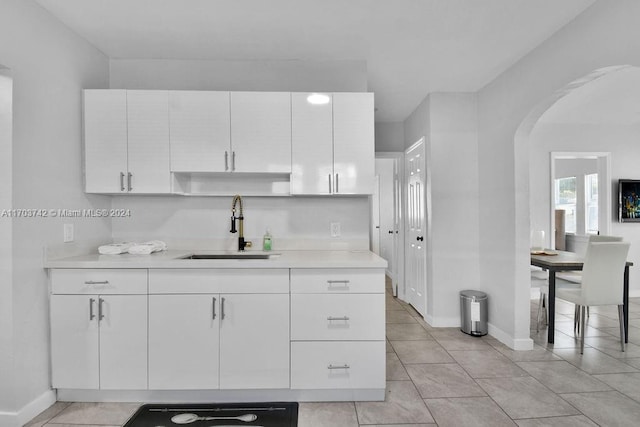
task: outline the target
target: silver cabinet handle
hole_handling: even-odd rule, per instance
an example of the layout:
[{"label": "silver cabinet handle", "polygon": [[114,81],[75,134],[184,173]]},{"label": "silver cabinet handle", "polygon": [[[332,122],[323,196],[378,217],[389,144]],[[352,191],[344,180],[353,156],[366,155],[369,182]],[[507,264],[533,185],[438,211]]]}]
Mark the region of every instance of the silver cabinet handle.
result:
[{"label": "silver cabinet handle", "polygon": [[124,178],[125,175],[124,172],[120,172],[120,185],[121,191],[125,191]]},{"label": "silver cabinet handle", "polygon": [[329,189],[329,193],[333,192],[332,191],[332,183],[331,174],[328,174]]},{"label": "silver cabinet handle", "polygon": [[89,319],[90,321],[94,319],[96,317],[93,311],[93,306],[95,302],[95,300],[94,298],[90,298],[89,301],[89,306],[90,310],[89,315]]},{"label": "silver cabinet handle", "polygon": [[103,307],[104,299],[100,298],[99,297],[98,308],[98,320],[100,321],[105,318],[103,311]]},{"label": "silver cabinet handle", "polygon": [[132,173],[130,172],[128,172],[128,191],[132,191]]},{"label": "silver cabinet handle", "polygon": [[350,283],[350,281],[348,280],[327,280],[327,283],[331,285],[341,283],[346,285]]},{"label": "silver cabinet handle", "polygon": [[85,285],[105,285],[109,284],[109,282],[108,280],[100,281],[94,281],[88,280],[90,281],[84,281]]},{"label": "silver cabinet handle", "polygon": [[236,155],[235,151],[233,151],[232,154],[232,171],[235,171],[236,169],[235,161]]},{"label": "silver cabinet handle", "polygon": [[214,296],[212,299],[212,320],[215,320],[216,316],[215,308],[216,304],[216,299]]},{"label": "silver cabinet handle", "polygon": [[327,319],[329,321],[337,321],[339,320],[348,321],[351,319],[347,316],[337,317],[328,316]]},{"label": "silver cabinet handle", "polygon": [[225,159],[225,171],[228,171],[229,170],[228,159],[228,151],[225,151],[224,157]]},{"label": "silver cabinet handle", "polygon": [[340,174],[336,173],[335,180],[335,193],[339,193],[339,175]]},{"label": "silver cabinet handle", "polygon": [[335,366],[336,365],[329,364],[327,368],[327,369],[331,370],[340,369],[350,369],[350,366],[347,364]]},{"label": "silver cabinet handle", "polygon": [[224,309],[225,299],[223,296],[221,299],[221,319],[222,321],[225,317],[225,313]]}]

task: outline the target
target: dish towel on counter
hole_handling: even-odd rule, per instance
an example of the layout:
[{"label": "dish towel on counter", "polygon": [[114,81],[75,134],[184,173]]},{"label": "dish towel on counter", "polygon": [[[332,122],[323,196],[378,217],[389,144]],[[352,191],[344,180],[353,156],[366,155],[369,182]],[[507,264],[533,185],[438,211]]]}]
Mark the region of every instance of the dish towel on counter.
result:
[{"label": "dish towel on counter", "polygon": [[149,254],[160,251],[163,251],[167,249],[167,246],[165,242],[157,240],[154,240],[142,243],[135,244],[128,249],[129,254]]},{"label": "dish towel on counter", "polygon": [[118,243],[110,244],[99,246],[98,250],[99,254],[108,255],[113,255],[127,253],[130,248],[136,244],[129,242],[125,242],[123,243]]}]

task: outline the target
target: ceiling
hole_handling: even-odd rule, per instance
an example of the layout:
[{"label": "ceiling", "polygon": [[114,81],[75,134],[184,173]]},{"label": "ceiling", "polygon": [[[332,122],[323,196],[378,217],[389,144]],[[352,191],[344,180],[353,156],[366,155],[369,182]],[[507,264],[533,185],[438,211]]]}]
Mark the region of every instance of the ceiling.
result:
[{"label": "ceiling", "polygon": [[595,0],[225,0],[35,0],[44,8],[111,58],[254,60],[366,60],[369,90],[376,93],[376,122],[403,121],[428,93],[448,91],[477,91],[591,5]]}]

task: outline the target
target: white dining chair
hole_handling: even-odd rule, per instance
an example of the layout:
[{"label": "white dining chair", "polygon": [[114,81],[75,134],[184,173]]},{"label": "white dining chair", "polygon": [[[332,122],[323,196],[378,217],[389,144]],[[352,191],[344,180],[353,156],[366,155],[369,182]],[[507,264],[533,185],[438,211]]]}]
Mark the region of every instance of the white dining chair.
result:
[{"label": "white dining chair", "polygon": [[556,297],[579,306],[579,328],[581,339],[580,352],[583,353],[584,347],[586,306],[617,305],[620,326],[621,348],[624,352],[624,326],[623,285],[624,271],[629,250],[630,244],[626,242],[589,242],[587,248],[583,266],[582,283],[580,289],[557,289]]},{"label": "white dining chair", "polygon": [[[582,271],[568,271],[566,272],[560,272],[556,273],[556,289],[580,289],[582,281]],[[548,281],[540,286],[540,293],[537,317],[537,332],[539,332],[539,327],[544,315],[544,323],[548,325],[548,298],[549,290]],[[619,236],[599,235],[589,235],[588,243],[593,242],[620,242],[624,239]],[[574,312],[574,332],[579,331],[579,313],[580,307],[576,304]],[[589,307],[587,307],[587,319],[589,316]]]}]

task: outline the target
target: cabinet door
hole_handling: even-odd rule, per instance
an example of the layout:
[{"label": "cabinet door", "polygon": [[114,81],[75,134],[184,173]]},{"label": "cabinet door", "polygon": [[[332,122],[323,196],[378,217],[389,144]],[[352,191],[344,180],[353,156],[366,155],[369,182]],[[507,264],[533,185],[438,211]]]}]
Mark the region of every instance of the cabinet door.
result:
[{"label": "cabinet door", "polygon": [[115,193],[126,192],[126,186],[121,186],[121,174],[127,175],[127,99],[125,90],[84,90],[84,117],[85,191],[89,193]]},{"label": "cabinet door", "polygon": [[292,159],[291,190],[292,194],[330,194],[332,190],[331,186],[333,178],[333,124],[331,94],[325,94],[330,102],[323,104],[313,104],[308,99],[311,93],[291,93],[292,122]]},{"label": "cabinet door", "polygon": [[374,185],[375,150],[374,145],[374,98],[372,93],[333,93],[334,152],[334,173],[335,177],[334,192],[338,194],[372,194]]},{"label": "cabinet door", "polygon": [[233,295],[221,294],[220,347],[220,389],[231,389],[289,388],[289,294],[239,294]]},{"label": "cabinet door", "polygon": [[169,95],[170,121],[171,170],[181,172],[223,172],[230,170],[230,105],[229,92],[195,91],[171,91]]},{"label": "cabinet door", "polygon": [[147,295],[100,295],[98,303],[99,307],[100,327],[100,389],[127,389],[142,390],[147,389]]},{"label": "cabinet door", "polygon": [[169,132],[168,91],[127,91],[128,147],[128,170],[131,175],[128,181],[128,187],[132,193],[170,193],[170,157]]},{"label": "cabinet door", "polygon": [[291,173],[291,105],[290,92],[231,92],[231,131],[232,169],[237,172],[274,173]]},{"label": "cabinet door", "polygon": [[219,349],[219,295],[149,295],[149,389],[218,389]]},{"label": "cabinet door", "polygon": [[50,307],[51,327],[52,377],[52,388],[93,389],[99,389],[99,339],[97,313],[97,307],[98,297],[89,295],[52,295]]}]

